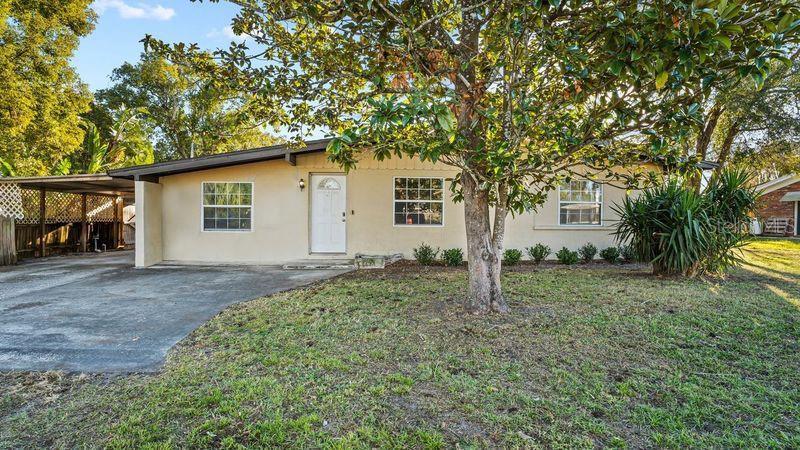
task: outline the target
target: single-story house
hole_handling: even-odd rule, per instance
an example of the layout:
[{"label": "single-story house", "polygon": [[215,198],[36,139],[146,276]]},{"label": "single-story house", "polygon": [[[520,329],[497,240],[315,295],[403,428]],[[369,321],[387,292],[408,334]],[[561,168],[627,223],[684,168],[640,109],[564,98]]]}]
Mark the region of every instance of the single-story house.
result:
[{"label": "single-story house", "polygon": [[[366,156],[350,174],[329,161],[325,152],[328,140],[309,141],[304,148],[290,150],[282,145],[113,170],[108,175],[135,180],[136,228],[136,266],[145,267],[164,261],[185,263],[284,264],[299,260],[353,258],[358,253],[387,255],[401,253],[407,257],[423,242],[439,248],[466,247],[463,204],[452,202],[448,186],[458,170],[450,166],[406,158],[394,158],[381,162]],[[508,217],[505,248],[524,248],[541,242],[556,250],[564,246],[574,250],[589,241],[600,248],[615,245],[613,233],[616,217],[611,207],[626,196],[626,189],[591,180],[574,180],[550,194],[545,204],[537,212]],[[654,170],[645,165],[634,170]]]},{"label": "single-story house", "polygon": [[787,236],[798,236],[797,224],[800,220],[798,204],[800,200],[800,174],[789,174],[759,185],[758,188],[762,193],[757,206],[757,217],[764,222],[764,234]]}]

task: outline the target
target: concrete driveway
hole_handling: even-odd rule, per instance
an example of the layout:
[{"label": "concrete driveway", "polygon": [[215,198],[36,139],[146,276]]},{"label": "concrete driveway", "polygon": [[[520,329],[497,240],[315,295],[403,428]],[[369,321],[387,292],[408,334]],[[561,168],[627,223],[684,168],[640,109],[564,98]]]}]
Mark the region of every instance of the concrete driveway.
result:
[{"label": "concrete driveway", "polygon": [[144,269],[133,269],[133,253],[129,251],[85,256],[57,257],[25,262],[17,266],[0,268],[0,370],[62,370],[80,372],[146,372],[159,370],[168,350],[193,330],[229,305],[304,285],[341,274],[344,270],[305,270],[287,271],[277,267],[255,266],[167,266]]}]

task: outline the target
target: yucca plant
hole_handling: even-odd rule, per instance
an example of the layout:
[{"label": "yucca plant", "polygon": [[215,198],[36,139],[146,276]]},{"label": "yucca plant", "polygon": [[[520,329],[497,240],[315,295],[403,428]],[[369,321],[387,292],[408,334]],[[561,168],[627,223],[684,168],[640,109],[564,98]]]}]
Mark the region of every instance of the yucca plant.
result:
[{"label": "yucca plant", "polygon": [[712,177],[704,193],[709,202],[710,215],[713,219],[714,232],[712,236],[714,240],[707,257],[707,270],[714,272],[721,272],[742,262],[741,247],[751,238],[747,230],[751,216],[755,211],[756,203],[760,193],[754,185],[752,175],[747,169],[737,168],[723,171]]},{"label": "yucca plant", "polygon": [[657,186],[645,190],[637,197],[628,197],[620,204],[613,206],[620,218],[615,233],[620,242],[628,242],[640,261],[652,262],[654,274],[679,274],[693,276],[706,271],[719,273],[740,262],[737,250],[747,238],[745,224],[749,213],[754,210],[757,193],[750,185],[750,176],[744,170],[725,170],[712,180],[702,193],[698,193],[681,178],[672,178]]}]

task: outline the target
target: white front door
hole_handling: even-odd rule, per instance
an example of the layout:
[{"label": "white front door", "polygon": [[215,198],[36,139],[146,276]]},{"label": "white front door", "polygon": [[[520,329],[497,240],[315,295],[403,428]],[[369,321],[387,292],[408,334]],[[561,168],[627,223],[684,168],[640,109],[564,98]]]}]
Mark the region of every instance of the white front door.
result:
[{"label": "white front door", "polygon": [[346,175],[317,174],[311,176],[311,253],[346,253]]}]

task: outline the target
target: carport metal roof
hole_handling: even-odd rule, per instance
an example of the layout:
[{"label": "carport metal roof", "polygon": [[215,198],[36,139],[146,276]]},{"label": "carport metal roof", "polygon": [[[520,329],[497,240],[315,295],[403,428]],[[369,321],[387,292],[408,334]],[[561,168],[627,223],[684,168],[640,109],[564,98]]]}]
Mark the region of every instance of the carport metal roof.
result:
[{"label": "carport metal roof", "polygon": [[128,196],[134,193],[134,182],[127,179],[113,178],[105,174],[82,174],[78,175],[51,176],[29,177],[0,177],[0,184],[15,184],[24,189],[30,189],[79,194],[94,194]]}]

